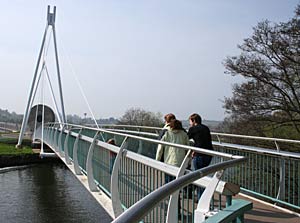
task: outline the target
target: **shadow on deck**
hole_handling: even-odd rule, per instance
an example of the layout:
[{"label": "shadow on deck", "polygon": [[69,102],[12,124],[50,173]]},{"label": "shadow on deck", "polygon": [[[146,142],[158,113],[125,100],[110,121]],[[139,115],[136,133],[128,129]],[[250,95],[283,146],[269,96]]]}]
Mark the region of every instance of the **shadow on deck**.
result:
[{"label": "shadow on deck", "polygon": [[253,209],[250,211],[246,212],[245,217],[245,223],[255,223],[253,222],[260,223],[258,222],[265,223],[279,223],[277,222],[284,223],[299,223],[300,221],[300,213],[298,217],[297,215],[284,210],[273,206],[270,204],[266,204],[263,202],[258,201],[247,196],[239,195],[240,196],[236,196],[236,198],[240,198],[246,200],[252,201],[253,203]]}]

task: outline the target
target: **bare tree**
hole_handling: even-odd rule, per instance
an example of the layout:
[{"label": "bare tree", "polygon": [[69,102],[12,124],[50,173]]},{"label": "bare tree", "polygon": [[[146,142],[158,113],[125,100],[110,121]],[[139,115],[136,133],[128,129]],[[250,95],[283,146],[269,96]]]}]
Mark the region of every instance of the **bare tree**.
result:
[{"label": "bare tree", "polygon": [[162,115],[161,113],[155,113],[138,108],[129,108],[125,113],[120,119],[119,122],[119,124],[133,125],[144,126],[155,126],[157,127],[162,126],[163,122]]},{"label": "bare tree", "polygon": [[233,75],[242,75],[245,79],[245,83],[233,85],[233,96],[229,98],[225,98],[224,106],[232,120],[255,120],[274,125],[275,122],[278,126],[285,125],[291,125],[299,134],[300,124],[300,27],[299,18],[300,7],[297,6],[295,16],[287,22],[277,23],[272,23],[267,20],[259,23],[253,30],[253,36],[244,40],[243,44],[237,47],[242,51],[239,56],[228,57],[224,63],[226,69],[226,73]]}]

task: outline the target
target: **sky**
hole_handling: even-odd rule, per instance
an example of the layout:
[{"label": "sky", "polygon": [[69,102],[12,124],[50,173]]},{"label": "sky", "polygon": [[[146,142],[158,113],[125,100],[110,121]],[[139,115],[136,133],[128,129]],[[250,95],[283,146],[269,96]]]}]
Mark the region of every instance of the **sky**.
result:
[{"label": "sky", "polygon": [[[56,6],[56,32],[64,100],[66,113],[92,116],[85,99],[85,96],[93,113],[96,118],[122,117],[126,110],[133,107],[164,114],[172,112],[180,119],[185,120],[192,113],[199,113],[205,120],[223,120],[226,114],[223,105],[224,97],[230,97],[232,93],[232,85],[244,80],[224,73],[225,69],[223,63],[226,57],[240,55],[237,45],[252,34],[252,28],[260,21],[267,19],[274,22],[284,22],[291,18],[299,1],[293,0],[214,0],[166,0],[162,1],[154,0],[120,0],[116,1],[88,0],[63,0],[58,1],[34,0],[1,0],[0,15],[0,64],[1,86],[0,108],[24,114],[46,23],[47,5]],[[56,96],[58,98],[58,92],[53,40],[50,31],[46,42],[46,54],[42,57],[47,66]],[[34,103],[44,102],[53,107],[48,85],[44,76],[41,80]]]}]

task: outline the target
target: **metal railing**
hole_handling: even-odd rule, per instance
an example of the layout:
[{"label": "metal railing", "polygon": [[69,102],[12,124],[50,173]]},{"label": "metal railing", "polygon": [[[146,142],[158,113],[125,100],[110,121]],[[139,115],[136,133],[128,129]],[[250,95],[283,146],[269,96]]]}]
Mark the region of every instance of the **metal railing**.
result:
[{"label": "metal railing", "polygon": [[[184,174],[188,163],[191,158],[187,155],[181,167],[176,167],[160,162],[148,157],[138,154],[145,148],[157,149],[158,144],[162,144],[176,147],[180,149],[192,150],[214,156],[219,158],[220,162],[227,160],[244,159],[243,157],[234,155],[187,146],[163,142],[153,139],[131,134],[127,134],[83,126],[66,124],[53,123],[47,125],[44,129],[44,142],[56,150],[56,152],[65,158],[67,164],[73,163],[76,174],[86,174],[88,179],[88,184],[91,191],[96,191],[98,187],[111,197],[114,216],[116,217],[122,214],[124,210],[132,206],[141,199],[165,184],[166,176],[169,175],[179,178]],[[176,207],[179,195],[181,218],[181,222],[193,222],[195,218],[196,197],[194,196],[195,186],[204,185],[200,179],[193,183],[191,192],[186,188],[182,189],[179,194],[173,196],[164,200],[144,217],[143,222],[165,222],[167,216],[176,216],[177,221],[177,214],[172,213],[176,208],[168,208],[168,206]],[[219,180],[222,174],[213,177],[209,184],[213,183],[216,185],[207,187],[214,189],[210,193],[210,197],[201,203],[206,207],[206,211],[217,208],[222,208],[221,203],[222,199],[219,196],[219,204],[216,205],[212,202],[215,189],[218,185]],[[111,145],[105,142],[110,138],[114,138],[117,145]],[[138,133],[141,135],[146,135],[151,136],[147,133]],[[37,135],[41,140],[41,135]],[[172,218],[169,222],[174,222]]]},{"label": "metal railing", "polygon": [[[151,193],[129,208],[128,210],[113,221],[115,223],[138,222],[151,210],[156,206],[164,199],[171,195],[177,191],[198,179],[210,174],[225,170],[226,169],[233,166],[244,163],[246,160],[246,158],[239,158],[237,159],[231,160],[209,166],[193,172],[183,176],[173,181],[166,184],[157,190]],[[201,220],[205,220],[205,217],[203,218],[200,217],[200,219],[195,219],[194,223],[195,222],[200,222]],[[205,198],[205,194],[201,195]]]},{"label": "metal railing", "polygon": [[[275,138],[240,135],[212,132],[214,149],[213,150],[248,157],[249,161],[246,163],[237,167],[230,168],[224,175],[224,180],[241,185],[241,190],[245,192],[274,203],[283,205],[293,209],[300,210],[300,153],[284,151],[279,146],[300,151],[300,140],[295,140]],[[145,137],[157,137],[157,132],[162,128],[150,127],[144,128],[143,126],[107,125],[103,127],[116,131],[121,131],[126,132],[126,129],[133,133],[145,134]]]}]

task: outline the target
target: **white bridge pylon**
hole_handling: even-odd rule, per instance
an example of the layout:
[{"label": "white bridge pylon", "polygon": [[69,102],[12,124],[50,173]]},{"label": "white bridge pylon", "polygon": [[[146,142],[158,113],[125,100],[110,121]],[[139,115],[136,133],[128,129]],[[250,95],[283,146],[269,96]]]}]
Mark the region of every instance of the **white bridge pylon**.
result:
[{"label": "white bridge pylon", "polygon": [[[51,95],[54,102],[57,117],[61,122],[66,123],[62,87],[59,64],[58,55],[56,36],[55,22],[56,14],[56,6],[53,7],[53,12],[50,12],[50,7],[48,4],[47,13],[47,22],[42,41],[41,47],[39,53],[34,75],[31,86],[27,103],[23,119],[19,137],[16,147],[19,148],[21,147],[24,134],[27,126],[28,120],[30,113],[36,94],[40,82],[40,78],[42,74],[43,70],[45,70],[47,74],[47,78],[51,91]],[[59,109],[56,102],[55,95],[54,95],[51,83],[47,69],[45,61],[42,61],[42,58],[45,53],[45,43],[49,28],[52,28],[52,32],[54,45],[56,68],[57,77],[59,90],[60,105],[61,111]],[[39,69],[42,65],[41,71],[39,72]]]}]

